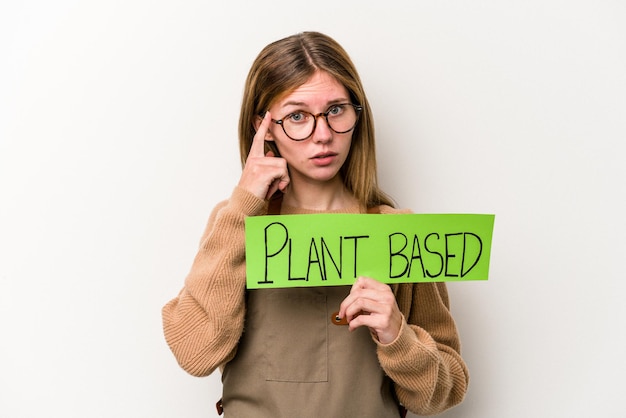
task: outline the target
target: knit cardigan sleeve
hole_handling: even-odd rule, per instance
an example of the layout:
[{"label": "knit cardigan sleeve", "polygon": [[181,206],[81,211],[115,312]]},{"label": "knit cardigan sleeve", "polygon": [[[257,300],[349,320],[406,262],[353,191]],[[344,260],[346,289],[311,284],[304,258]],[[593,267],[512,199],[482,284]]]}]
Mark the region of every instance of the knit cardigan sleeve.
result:
[{"label": "knit cardigan sleeve", "polygon": [[261,215],[267,213],[267,202],[258,198],[242,189],[236,188],[229,200],[216,206],[211,215],[201,241],[200,247],[180,293],[163,307],[162,316],[165,339],[181,367],[189,373],[196,376],[208,376],[219,366],[231,360],[236,354],[238,342],[243,331],[245,312],[245,220],[247,216]]},{"label": "knit cardigan sleeve", "polygon": [[[450,311],[446,283],[406,283],[392,285],[398,306],[404,317],[400,332],[396,340],[387,345],[376,341],[379,360],[383,369],[393,381],[396,394],[401,404],[413,413],[420,415],[431,415],[439,413],[456,405],[464,399],[469,383],[469,371],[460,354],[460,340],[455,322]],[[399,213],[394,210],[382,210],[381,213]]]}]

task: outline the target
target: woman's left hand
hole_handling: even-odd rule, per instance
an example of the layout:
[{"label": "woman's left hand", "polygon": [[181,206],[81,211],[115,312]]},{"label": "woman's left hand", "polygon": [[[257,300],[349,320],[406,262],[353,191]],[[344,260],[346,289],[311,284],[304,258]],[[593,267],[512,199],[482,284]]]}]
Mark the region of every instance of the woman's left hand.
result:
[{"label": "woman's left hand", "polygon": [[403,319],[391,289],[388,285],[367,277],[359,277],[352,287],[350,293],[341,304],[338,316],[342,318],[346,318],[349,325],[349,329],[353,330],[361,326],[368,326],[382,344],[388,344],[394,341],[399,333]]}]

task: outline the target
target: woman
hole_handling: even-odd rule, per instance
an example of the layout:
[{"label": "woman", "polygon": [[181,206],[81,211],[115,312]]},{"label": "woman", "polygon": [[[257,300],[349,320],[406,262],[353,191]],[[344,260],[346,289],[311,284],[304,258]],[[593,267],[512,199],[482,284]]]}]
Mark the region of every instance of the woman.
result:
[{"label": "woman", "polygon": [[214,208],[202,238],[200,248],[181,293],[163,308],[164,336],[182,368],[194,375],[207,376],[219,367],[222,372],[224,410],[227,417],[399,417],[399,404],[417,414],[436,414],[460,402],[466,394],[469,376],[460,354],[460,341],[449,308],[445,283],[384,285],[372,278],[360,277],[352,287],[334,287],[245,290],[245,217],[269,214],[364,213],[401,213],[377,186],[374,133],[371,111],[355,67],[342,47],[326,35],[305,31],[266,46],[254,62],[247,79],[239,123],[240,151],[244,171],[230,198]]}]

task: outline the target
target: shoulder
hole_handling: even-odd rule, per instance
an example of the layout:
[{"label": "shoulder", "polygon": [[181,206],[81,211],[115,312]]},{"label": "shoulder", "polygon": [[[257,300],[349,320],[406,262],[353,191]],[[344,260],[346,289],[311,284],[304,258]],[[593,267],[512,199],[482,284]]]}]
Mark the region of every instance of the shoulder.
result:
[{"label": "shoulder", "polygon": [[211,218],[216,217],[221,212],[230,213],[243,216],[255,216],[267,214],[268,202],[255,196],[251,193],[237,186],[233,191],[229,198],[221,201],[214,207],[211,213]]},{"label": "shoulder", "polygon": [[[243,224],[243,222],[247,216],[255,216],[267,214],[267,201],[260,199],[243,189],[236,187],[231,195],[229,199],[222,200],[217,203],[211,211],[203,233],[201,239],[201,244],[218,222],[223,225]],[[219,222],[220,218],[223,222]]]},{"label": "shoulder", "polygon": [[385,205],[379,205],[379,210],[381,214],[409,214],[413,213],[410,209],[404,208],[395,208],[391,206]]}]

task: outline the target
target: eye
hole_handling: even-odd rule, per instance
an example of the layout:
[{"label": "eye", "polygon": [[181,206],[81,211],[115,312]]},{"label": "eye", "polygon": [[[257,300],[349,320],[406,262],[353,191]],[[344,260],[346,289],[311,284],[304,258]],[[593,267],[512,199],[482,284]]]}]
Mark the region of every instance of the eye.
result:
[{"label": "eye", "polygon": [[328,109],[327,114],[331,116],[337,116],[344,112],[344,105],[334,105]]},{"label": "eye", "polygon": [[294,112],[287,116],[287,118],[289,122],[296,123],[300,123],[305,122],[308,118],[308,114],[305,112]]}]

